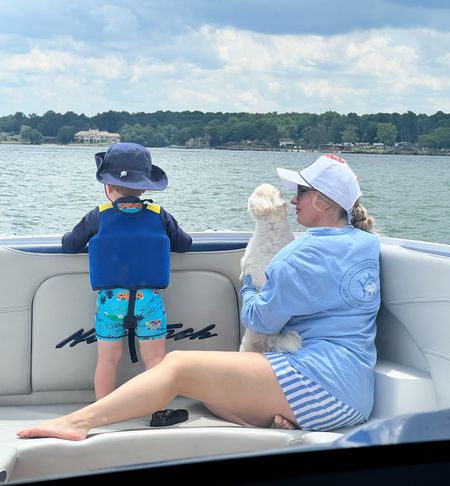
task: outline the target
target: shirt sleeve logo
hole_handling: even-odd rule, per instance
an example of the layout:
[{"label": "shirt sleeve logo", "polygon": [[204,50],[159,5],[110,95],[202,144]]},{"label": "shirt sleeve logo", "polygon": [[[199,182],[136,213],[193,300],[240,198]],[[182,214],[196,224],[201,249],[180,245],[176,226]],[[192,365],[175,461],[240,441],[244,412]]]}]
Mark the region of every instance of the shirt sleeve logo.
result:
[{"label": "shirt sleeve logo", "polygon": [[340,293],[344,301],[351,307],[368,310],[375,309],[380,305],[379,263],[379,261],[371,259],[359,263],[350,268],[344,275],[340,283]]}]

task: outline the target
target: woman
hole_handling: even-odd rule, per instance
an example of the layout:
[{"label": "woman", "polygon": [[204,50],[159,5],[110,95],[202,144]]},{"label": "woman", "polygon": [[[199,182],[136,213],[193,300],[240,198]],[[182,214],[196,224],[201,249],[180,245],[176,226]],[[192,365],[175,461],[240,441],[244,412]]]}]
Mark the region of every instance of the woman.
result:
[{"label": "woman", "polygon": [[297,221],[308,229],[276,255],[267,267],[267,281],[258,294],[247,275],[241,293],[243,301],[242,319],[245,326],[258,332],[271,333],[295,329],[303,336],[303,347],[294,353],[272,353],[196,351],[175,351],[170,353],[156,366],[132,379],[104,398],[73,413],[18,432],[18,438],[55,437],[73,440],[83,440],[91,428],[147,415],[163,409],[178,395],[201,401],[216,415],[226,420],[247,426],[297,428],[308,430],[327,430],[365,422],[373,406],[376,317],[380,305],[379,262],[380,243],[377,237],[370,233],[373,222],[359,202],[361,194],[357,178],[345,161],[328,153],[299,172],[278,168],[280,179],[290,189],[298,191],[291,201],[296,209]]}]

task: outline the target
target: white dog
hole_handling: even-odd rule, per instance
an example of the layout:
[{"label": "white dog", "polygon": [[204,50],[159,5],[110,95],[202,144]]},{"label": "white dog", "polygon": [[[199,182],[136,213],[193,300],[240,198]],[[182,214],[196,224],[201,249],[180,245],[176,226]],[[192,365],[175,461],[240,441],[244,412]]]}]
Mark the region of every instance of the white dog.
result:
[{"label": "white dog", "polygon": [[[283,247],[295,238],[288,219],[288,204],[279,191],[273,186],[269,184],[263,184],[258,186],[248,199],[248,211],[256,224],[255,229],[249,241],[241,262],[241,272],[240,279],[242,280],[244,275],[251,275],[254,286],[259,290],[266,281],[265,268],[275,254]],[[250,351],[263,352],[267,351],[282,352],[291,352],[299,349],[302,344],[302,338],[296,331],[290,331],[285,334],[263,334],[246,329],[239,351]]]}]

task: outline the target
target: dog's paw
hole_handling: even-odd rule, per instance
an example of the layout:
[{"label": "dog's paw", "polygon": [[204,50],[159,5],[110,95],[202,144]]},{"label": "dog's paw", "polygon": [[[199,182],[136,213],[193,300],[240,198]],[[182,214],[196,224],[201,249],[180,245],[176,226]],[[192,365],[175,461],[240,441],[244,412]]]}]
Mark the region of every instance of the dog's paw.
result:
[{"label": "dog's paw", "polygon": [[296,331],[291,330],[287,333],[283,335],[278,335],[277,339],[272,348],[272,351],[277,352],[285,352],[292,353],[298,351],[303,345],[303,339],[301,335]]}]

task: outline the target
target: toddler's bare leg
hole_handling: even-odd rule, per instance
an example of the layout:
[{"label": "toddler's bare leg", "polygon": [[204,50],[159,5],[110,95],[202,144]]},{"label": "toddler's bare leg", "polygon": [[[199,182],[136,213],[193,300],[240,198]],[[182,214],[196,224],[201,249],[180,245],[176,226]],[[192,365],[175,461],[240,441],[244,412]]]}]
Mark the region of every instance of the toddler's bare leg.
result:
[{"label": "toddler's bare leg", "polygon": [[123,340],[113,341],[98,340],[97,343],[98,356],[94,379],[96,399],[98,400],[111,392],[116,388],[117,370],[123,351]]},{"label": "toddler's bare leg", "polygon": [[141,357],[144,362],[146,370],[152,368],[160,362],[164,358],[166,350],[166,339],[150,340],[139,340],[140,353]]}]

